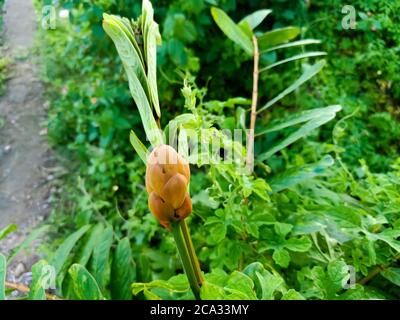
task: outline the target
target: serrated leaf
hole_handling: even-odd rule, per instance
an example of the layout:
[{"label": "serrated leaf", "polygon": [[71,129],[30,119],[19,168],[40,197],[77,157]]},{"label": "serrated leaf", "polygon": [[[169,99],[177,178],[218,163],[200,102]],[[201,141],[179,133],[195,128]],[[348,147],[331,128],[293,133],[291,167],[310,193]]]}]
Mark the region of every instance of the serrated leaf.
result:
[{"label": "serrated leaf", "polygon": [[81,265],[77,264],[73,264],[69,270],[69,274],[71,278],[72,282],[72,286],[76,297],[80,300],[104,300],[104,298],[96,281],[86,268]]},{"label": "serrated leaf", "polygon": [[304,72],[297,80],[278,95],[274,98],[269,101],[262,107],[256,112],[259,113],[267,109],[290,93],[294,91],[299,87],[318,73],[324,66],[326,62],[322,60],[307,68]]},{"label": "serrated leaf", "polygon": [[283,249],[275,249],[272,258],[273,256],[273,260],[280,266],[284,268],[287,268],[289,265],[290,260],[290,256],[287,250]]},{"label": "serrated leaf", "polygon": [[241,47],[247,54],[252,55],[253,53],[253,46],[251,41],[249,38],[235,22],[222,10],[213,6],[211,9],[211,13],[214,20],[219,27],[224,33],[227,37]]},{"label": "serrated leaf", "polygon": [[299,252],[304,252],[308,251],[311,247],[312,244],[310,239],[307,237],[302,237],[300,238],[292,238],[288,239],[285,243],[285,248],[292,251]]},{"label": "serrated leaf", "polygon": [[222,300],[226,298],[225,290],[221,287],[212,283],[205,281],[202,285],[200,289],[200,296],[202,300]]},{"label": "serrated leaf", "polygon": [[242,293],[243,296],[247,299],[255,300],[257,298],[256,297],[253,290],[254,288],[254,284],[251,278],[245,274],[241,272],[237,271],[234,271],[229,277],[229,278],[226,284],[225,288],[233,289],[238,291]]},{"label": "serrated leaf", "polygon": [[136,266],[134,261],[132,257],[132,252],[129,240],[128,238],[123,238],[125,239],[120,240],[118,244],[115,252],[111,270],[110,287],[111,285],[111,295],[112,299],[117,300],[129,300],[132,298],[131,285],[136,279]]},{"label": "serrated leaf", "polygon": [[305,299],[300,293],[293,289],[289,289],[288,291],[284,293],[281,299],[282,300],[305,300]]}]

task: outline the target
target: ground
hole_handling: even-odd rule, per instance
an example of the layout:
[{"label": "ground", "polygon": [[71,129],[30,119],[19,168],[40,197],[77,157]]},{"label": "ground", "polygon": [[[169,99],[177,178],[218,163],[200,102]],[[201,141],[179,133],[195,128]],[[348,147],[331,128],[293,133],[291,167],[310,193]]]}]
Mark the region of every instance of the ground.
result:
[{"label": "ground", "polygon": [[[4,31],[5,44],[2,54],[6,54],[12,62],[10,67],[11,71],[5,94],[0,99],[0,118],[4,124],[0,131],[0,229],[11,223],[18,225],[18,232],[12,234],[0,243],[0,252],[6,254],[23,240],[28,232],[40,221],[44,219],[50,212],[50,182],[53,178],[51,152],[46,142],[46,130],[43,124],[46,119],[46,109],[43,97],[43,87],[38,77],[39,71],[36,57],[33,53],[32,49],[34,41],[36,22],[35,12],[31,0],[5,0]],[[38,257],[34,254],[20,254],[10,267],[10,275],[17,278],[30,268],[30,266]]]}]

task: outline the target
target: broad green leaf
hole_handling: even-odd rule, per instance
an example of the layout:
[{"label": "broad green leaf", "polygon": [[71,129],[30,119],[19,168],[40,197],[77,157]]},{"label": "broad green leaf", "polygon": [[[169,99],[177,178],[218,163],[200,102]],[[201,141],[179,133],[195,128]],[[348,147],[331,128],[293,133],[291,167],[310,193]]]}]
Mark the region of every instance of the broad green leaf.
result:
[{"label": "broad green leaf", "polygon": [[298,46],[300,46],[312,44],[318,44],[322,42],[320,40],[312,39],[303,39],[305,40],[300,40],[287,43],[280,45],[275,46],[267,49],[262,52],[263,53],[265,53],[281,49],[293,47]]},{"label": "broad green leaf", "polygon": [[245,23],[247,23],[253,31],[259,24],[261,24],[266,17],[272,12],[272,10],[266,9],[262,9],[257,11],[256,11],[249,15],[248,15],[241,20],[238,24],[240,27]]},{"label": "broad green leaf", "polygon": [[0,253],[0,300],[5,300],[5,283],[6,279],[7,263],[5,256]]},{"label": "broad green leaf", "polygon": [[266,32],[258,37],[258,42],[260,50],[261,51],[263,51],[271,47],[284,43],[293,39],[298,36],[299,32],[300,34],[300,29],[296,27],[286,27],[284,28],[277,29],[270,31]]},{"label": "broad green leaf", "polygon": [[382,271],[381,270],[381,275],[396,285],[400,287],[400,268],[391,267]]},{"label": "broad green leaf", "polygon": [[211,13],[214,20],[219,27],[224,33],[227,37],[237,44],[243,49],[244,49],[247,54],[252,55],[253,53],[253,46],[251,41],[249,38],[235,22],[222,10],[213,6],[211,9]]},{"label": "broad green leaf", "polygon": [[106,284],[107,279],[108,281],[107,273],[109,270],[109,260],[110,250],[113,240],[113,231],[112,227],[107,227],[102,234],[99,239],[93,253],[91,261],[91,272],[96,280],[98,284],[100,289],[103,290]]},{"label": "broad green leaf", "polygon": [[285,117],[281,120],[273,122],[260,132],[256,133],[256,136],[284,129],[310,120],[316,118],[329,114],[336,113],[342,109],[340,105],[334,105],[321,108],[317,108],[310,110],[302,111]]},{"label": "broad green leaf", "polygon": [[284,293],[281,299],[282,300],[305,300],[305,299],[300,293],[293,289],[289,289],[288,291]]},{"label": "broad green leaf", "polygon": [[291,85],[274,98],[266,103],[263,107],[258,110],[257,113],[259,113],[267,109],[287,95],[294,91],[299,87],[318,73],[324,66],[326,62],[322,60],[307,68],[303,74]]},{"label": "broad green leaf", "polygon": [[254,284],[251,278],[245,274],[241,272],[237,271],[234,271],[229,277],[229,278],[226,284],[225,288],[233,289],[238,291],[241,292],[244,297],[248,299],[254,300],[257,298],[256,297],[253,290],[254,288]]},{"label": "broad green leaf", "polygon": [[87,269],[81,265],[77,264],[73,264],[69,270],[69,274],[71,278],[74,292],[76,297],[80,300],[104,300],[104,299],[97,283],[93,276],[89,273]]},{"label": "broad green leaf", "polygon": [[283,60],[278,61],[261,69],[260,68],[260,72],[266,71],[275,67],[289,62],[294,61],[301,59],[312,57],[323,56],[327,54],[328,53],[324,52],[317,51],[315,52],[308,52],[299,54]]},{"label": "broad green leaf", "polygon": [[147,153],[148,151],[144,144],[142,143],[133,130],[131,130],[130,135],[130,142],[133,147],[138,155],[145,164],[147,163]]},{"label": "broad green leaf", "polygon": [[330,155],[324,156],[324,158],[317,162],[312,164],[308,164],[300,167],[296,167],[292,169],[288,169],[281,174],[273,177],[269,182],[271,188],[273,193],[279,192],[283,190],[291,187],[297,184],[305,182],[322,174],[327,171],[325,170],[334,164],[334,159]]},{"label": "broad green leaf", "polygon": [[164,289],[170,292],[186,292],[190,289],[189,284],[187,278],[185,274],[180,274],[172,277],[168,280],[156,280],[146,283],[132,283],[132,293],[135,295],[145,290],[153,289],[157,288],[160,289]]},{"label": "broad green leaf", "polygon": [[277,144],[267,152],[263,153],[257,157],[257,161],[260,162],[265,160],[271,157],[272,155],[298,140],[308,135],[312,131],[317,128],[323,125],[331,120],[335,117],[335,114],[331,114],[323,116],[309,121],[296,131],[283,140]]},{"label": "broad green leaf", "polygon": [[286,241],[285,244],[284,243],[286,249],[297,252],[304,252],[308,251],[311,247],[312,245],[311,240],[307,237],[301,237],[299,238],[291,238]]},{"label": "broad green leaf", "polygon": [[51,282],[55,281],[55,273],[50,271],[55,269],[45,261],[40,259],[32,268],[32,281],[30,285],[30,289],[28,299],[31,300],[46,300],[46,294],[45,289],[47,289],[50,284],[55,285],[56,284]]},{"label": "broad green leaf", "polygon": [[104,230],[103,224],[99,223],[94,226],[91,229],[85,236],[85,241],[81,248],[76,260],[80,265],[84,266],[88,263],[93,251],[97,244],[100,237]]},{"label": "broad green leaf", "polygon": [[263,272],[255,271],[255,274],[260,284],[261,292],[261,300],[273,300],[275,292],[284,284],[284,282],[282,278],[272,274],[264,270]]},{"label": "broad green leaf", "polygon": [[205,281],[202,285],[200,289],[200,296],[202,300],[221,300],[226,299],[226,297],[225,290],[221,287],[212,283]]},{"label": "broad green leaf", "polygon": [[287,250],[283,249],[276,249],[275,251],[274,249],[273,257],[272,255],[274,261],[280,266],[284,268],[287,268],[289,265],[290,260],[290,256]]},{"label": "broad green leaf", "polygon": [[16,225],[15,224],[11,224],[1,230],[0,231],[0,240],[4,239],[7,235],[17,230],[18,229]]},{"label": "broad green leaf", "polygon": [[275,232],[282,237],[284,237],[289,233],[290,233],[293,228],[293,225],[285,223],[277,222],[274,225]]},{"label": "broad green leaf", "polygon": [[129,240],[128,238],[123,238],[125,239],[120,240],[117,246],[114,256],[112,265],[110,283],[111,281],[111,295],[112,299],[117,300],[129,300],[132,298],[131,285],[136,279],[136,266],[132,256],[132,252]]},{"label": "broad green leaf", "polygon": [[36,239],[45,233],[49,228],[50,227],[46,225],[44,226],[37,228],[39,229],[34,229],[29,235],[18,247],[14,249],[8,258],[8,262],[10,265],[10,263],[20,251],[25,249]]},{"label": "broad green leaf", "polygon": [[80,229],[68,236],[55,252],[50,262],[51,265],[54,266],[55,270],[57,274],[57,276],[63,267],[68,257],[78,240],[89,230],[90,226],[91,225],[87,225],[80,228]]}]

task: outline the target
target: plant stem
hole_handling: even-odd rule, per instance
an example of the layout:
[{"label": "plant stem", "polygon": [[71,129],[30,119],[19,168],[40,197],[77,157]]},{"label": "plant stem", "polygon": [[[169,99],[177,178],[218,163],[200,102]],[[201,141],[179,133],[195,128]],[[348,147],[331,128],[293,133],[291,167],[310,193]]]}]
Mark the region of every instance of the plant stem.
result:
[{"label": "plant stem", "polygon": [[257,111],[258,89],[259,67],[259,52],[257,39],[255,35],[253,35],[254,55],[253,79],[252,103],[251,108],[250,128],[248,136],[248,145],[246,155],[246,165],[249,173],[252,173],[254,169],[254,134],[255,126]]},{"label": "plant stem", "polygon": [[203,275],[201,271],[200,265],[195,251],[194,248],[190,234],[186,221],[187,220],[181,220],[180,223],[182,231],[183,234],[185,239],[186,245],[188,249],[192,264],[196,276],[197,282],[200,286],[201,286],[204,280]]},{"label": "plant stem", "polygon": [[192,262],[186,243],[185,238],[182,231],[182,226],[181,222],[177,222],[172,224],[173,233],[176,244],[183,266],[185,272],[188,278],[189,283],[192,291],[196,299],[200,301],[200,288]]},{"label": "plant stem", "polygon": [[[16,290],[28,294],[30,291],[30,289],[24,285],[6,281],[5,284],[6,287],[10,289]],[[46,296],[47,300],[62,300],[60,297],[46,293]]]}]

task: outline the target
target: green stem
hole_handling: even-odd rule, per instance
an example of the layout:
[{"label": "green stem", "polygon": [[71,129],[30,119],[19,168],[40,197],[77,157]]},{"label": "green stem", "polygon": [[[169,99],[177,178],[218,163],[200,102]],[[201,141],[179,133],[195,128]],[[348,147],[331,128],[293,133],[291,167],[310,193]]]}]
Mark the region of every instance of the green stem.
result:
[{"label": "green stem", "polygon": [[174,238],[176,243],[177,249],[181,258],[184,270],[188,278],[189,283],[192,291],[196,299],[200,300],[200,288],[193,266],[192,262],[186,243],[185,238],[182,232],[182,226],[181,221],[177,223],[173,223],[172,225]]},{"label": "green stem", "polygon": [[197,281],[200,286],[203,282],[204,281],[199,262],[196,254],[194,248],[190,234],[186,221],[187,220],[181,220],[180,223],[182,231],[183,234],[185,239],[186,245],[188,249],[192,264],[196,277]]}]

